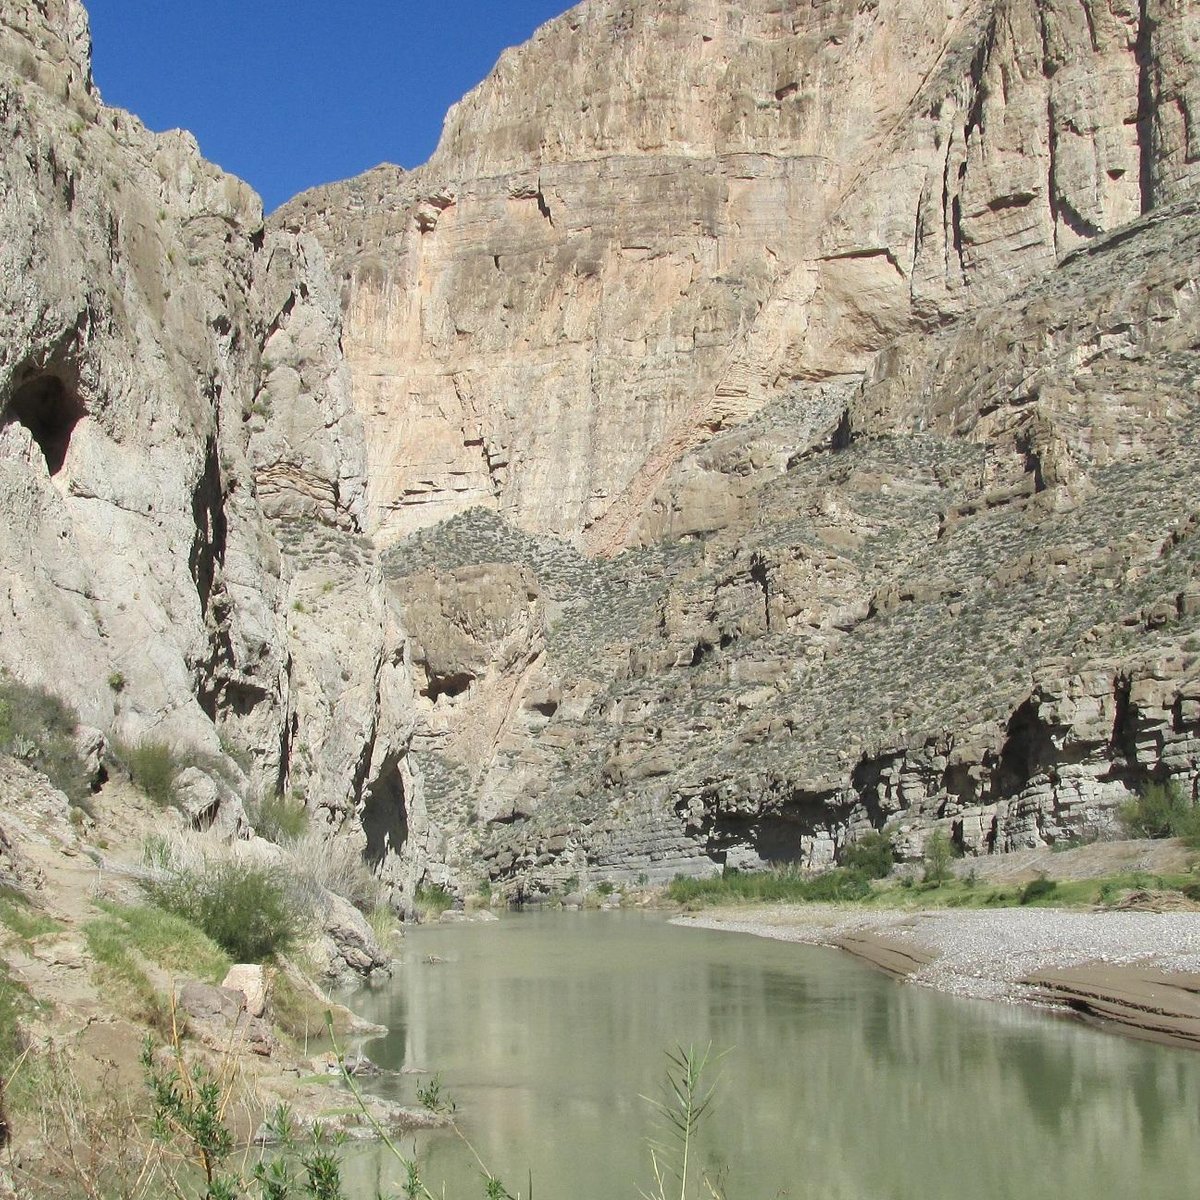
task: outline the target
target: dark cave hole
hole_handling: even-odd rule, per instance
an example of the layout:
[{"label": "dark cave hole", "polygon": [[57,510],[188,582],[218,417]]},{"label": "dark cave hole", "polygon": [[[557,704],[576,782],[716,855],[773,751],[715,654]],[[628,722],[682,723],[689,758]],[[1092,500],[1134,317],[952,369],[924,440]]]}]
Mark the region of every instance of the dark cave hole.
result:
[{"label": "dark cave hole", "polygon": [[28,430],[42,452],[50,475],[56,475],[64,464],[74,427],[85,413],[84,405],[57,375],[42,374],[24,383],[16,390],[5,411],[5,419],[17,421]]},{"label": "dark cave hole", "polygon": [[365,793],[361,821],[367,844],[363,856],[365,862],[376,871],[390,855],[399,855],[408,839],[407,802],[402,778],[396,760],[389,759],[373,785]]},{"label": "dark cave hole", "polygon": [[442,696],[453,698],[465,692],[474,680],[474,675],[464,672],[443,675],[435,674],[429,674],[427,686],[421,690],[421,694],[436,703]]}]

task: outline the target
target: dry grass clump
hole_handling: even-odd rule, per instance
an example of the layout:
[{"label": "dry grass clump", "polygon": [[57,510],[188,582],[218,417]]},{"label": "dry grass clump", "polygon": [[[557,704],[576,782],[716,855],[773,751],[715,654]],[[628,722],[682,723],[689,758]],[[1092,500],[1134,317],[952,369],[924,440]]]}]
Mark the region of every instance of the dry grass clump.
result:
[{"label": "dry grass clump", "polygon": [[342,897],[364,913],[369,913],[384,904],[386,890],[364,861],[359,847],[346,838],[328,838],[316,829],[311,829],[288,847],[294,862],[294,885],[312,895],[315,904],[323,889]]}]

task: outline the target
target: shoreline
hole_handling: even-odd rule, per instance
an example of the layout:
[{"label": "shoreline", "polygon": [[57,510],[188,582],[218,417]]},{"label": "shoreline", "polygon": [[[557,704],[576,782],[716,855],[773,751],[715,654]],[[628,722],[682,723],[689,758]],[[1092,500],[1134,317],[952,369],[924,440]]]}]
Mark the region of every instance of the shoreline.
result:
[{"label": "shoreline", "polygon": [[1028,1005],[1075,1018],[1117,1034],[1181,1048],[1200,1049],[1200,912],[1097,912],[1028,907],[1000,909],[870,910],[822,905],[779,905],[760,908],[725,908],[673,917],[672,924],[738,933],[840,949],[903,981],[964,997]]}]

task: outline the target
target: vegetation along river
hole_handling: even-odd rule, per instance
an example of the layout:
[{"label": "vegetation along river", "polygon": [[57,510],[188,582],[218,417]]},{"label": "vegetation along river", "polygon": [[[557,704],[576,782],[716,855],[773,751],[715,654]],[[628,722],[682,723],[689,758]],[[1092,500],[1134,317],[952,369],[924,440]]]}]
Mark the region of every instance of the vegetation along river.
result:
[{"label": "vegetation along river", "polygon": [[[719,932],[673,928],[657,915],[596,913],[510,915],[497,924],[420,926],[407,936],[402,965],[390,987],[354,995],[357,1009],[391,1030],[364,1051],[384,1068],[439,1070],[465,1132],[510,1191],[526,1196],[531,1172],[534,1200],[616,1200],[652,1185],[646,1138],[656,1132],[651,1107],[641,1096],[660,1094],[669,1049],[688,1042],[724,1051],[714,1105],[699,1137],[699,1158],[720,1194],[735,1200],[937,1200],[1194,1198],[1200,1179],[1200,1054],[1133,1043],[1022,1007],[958,999],[896,982],[838,952]],[[453,1200],[484,1195],[481,1181],[452,1133],[438,1131],[417,1141],[427,1184]],[[398,1187],[400,1172],[384,1154],[356,1151],[349,1178],[355,1196]],[[409,1073],[372,1082],[371,1089],[411,1103],[428,1076]]]}]

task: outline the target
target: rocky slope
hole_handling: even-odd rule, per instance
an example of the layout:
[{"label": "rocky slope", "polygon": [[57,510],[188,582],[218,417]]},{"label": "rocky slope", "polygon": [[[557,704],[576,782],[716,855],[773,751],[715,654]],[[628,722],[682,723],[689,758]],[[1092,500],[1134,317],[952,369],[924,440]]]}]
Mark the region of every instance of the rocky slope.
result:
[{"label": "rocky slope", "polygon": [[85,18],[75,0],[53,0],[0,21],[0,134],[4,139],[0,386],[4,667],[64,694],[103,735],[158,736],[243,762],[236,788],[209,778],[236,833],[239,796],[265,784],[295,790],[388,876],[532,894],[579,876],[631,880],[779,861],[824,865],[859,831],[887,825],[910,855],[939,823],[975,853],[1105,833],[1121,800],[1149,779],[1177,778],[1195,791],[1200,743],[1200,505],[1188,450],[1197,426],[1198,14],[1170,0],[902,0],[895,4],[588,0],[543,29],[450,112],[439,151],[415,173],[387,167],[298,198],[265,224],[252,194],[201,160],[186,134],[154,135],[100,103],[88,76]]}]

